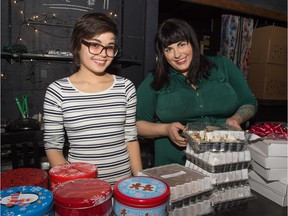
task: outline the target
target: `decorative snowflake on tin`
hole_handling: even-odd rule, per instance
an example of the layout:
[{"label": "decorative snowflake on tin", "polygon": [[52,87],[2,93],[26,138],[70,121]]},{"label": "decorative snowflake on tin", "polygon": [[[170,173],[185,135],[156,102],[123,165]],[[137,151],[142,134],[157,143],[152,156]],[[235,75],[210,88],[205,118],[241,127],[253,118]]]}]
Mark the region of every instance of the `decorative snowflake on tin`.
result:
[{"label": "decorative snowflake on tin", "polygon": [[7,212],[9,211],[5,212],[5,215],[8,216],[14,216],[16,215],[12,212]]},{"label": "decorative snowflake on tin", "polygon": [[97,195],[93,196],[90,200],[92,201],[93,205],[98,205],[104,202],[105,201],[105,197],[100,195]]},{"label": "decorative snowflake on tin", "polygon": [[85,203],[89,203],[89,199],[84,199],[83,202]]},{"label": "decorative snowflake on tin", "polygon": [[23,207],[19,208],[19,211],[24,212],[22,211],[26,211],[26,206],[21,206]]},{"label": "decorative snowflake on tin", "polygon": [[41,196],[40,195],[39,200],[45,200],[46,198],[46,196]]},{"label": "decorative snowflake on tin", "polygon": [[10,189],[7,189],[7,192],[10,194],[14,191]]},{"label": "decorative snowflake on tin", "polygon": [[41,191],[41,187],[37,187],[35,186],[31,188],[32,193],[33,192],[37,192]]},{"label": "decorative snowflake on tin", "polygon": [[44,202],[42,202],[42,206],[48,206],[48,202],[46,201]]}]

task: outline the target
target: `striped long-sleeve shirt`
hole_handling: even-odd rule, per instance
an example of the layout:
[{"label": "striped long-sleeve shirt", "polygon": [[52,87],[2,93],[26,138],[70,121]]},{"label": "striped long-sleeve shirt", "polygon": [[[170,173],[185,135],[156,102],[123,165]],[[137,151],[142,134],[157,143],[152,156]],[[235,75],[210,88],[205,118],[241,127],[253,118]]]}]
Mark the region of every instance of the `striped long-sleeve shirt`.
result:
[{"label": "striped long-sleeve shirt", "polygon": [[98,169],[98,177],[113,184],[120,179],[131,176],[130,162],[126,142],[137,141],[137,134],[135,121],[136,103],[136,98],[135,87],[131,81],[125,78],[118,76],[114,76],[114,84],[108,89],[101,92],[93,93],[85,93],[78,90],[72,85],[68,78],[64,78],[56,81],[49,85],[46,92],[44,103],[44,125],[45,131],[44,136],[45,150],[49,149],[62,150],[64,143],[64,129],[66,131],[70,145],[69,147],[68,162],[75,162],[80,161],[95,164]]}]

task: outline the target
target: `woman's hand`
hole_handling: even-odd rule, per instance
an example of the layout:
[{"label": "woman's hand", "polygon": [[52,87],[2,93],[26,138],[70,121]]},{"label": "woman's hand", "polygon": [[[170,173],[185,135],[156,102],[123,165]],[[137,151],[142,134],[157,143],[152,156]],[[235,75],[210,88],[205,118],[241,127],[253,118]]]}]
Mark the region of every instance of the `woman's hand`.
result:
[{"label": "woman's hand", "polygon": [[186,139],[179,134],[179,131],[183,130],[186,128],[182,124],[178,122],[173,122],[175,123],[167,124],[167,134],[172,141],[180,147],[185,147],[187,146],[187,142]]},{"label": "woman's hand", "polygon": [[236,118],[231,117],[229,118],[227,118],[226,123],[227,124],[234,127],[241,129],[242,129],[238,121],[239,120],[234,119]]},{"label": "woman's hand", "polygon": [[154,123],[141,120],[136,122],[138,134],[139,135],[146,138],[152,138],[152,139],[160,137],[169,137],[174,143],[180,147],[186,147],[187,145],[186,139],[179,134],[179,131],[183,131],[185,130],[185,126],[178,122],[170,123]]},{"label": "woman's hand", "polygon": [[48,160],[51,167],[51,168],[58,165],[62,164],[67,163],[67,162],[63,154],[63,151],[61,150],[56,150],[52,149],[50,150],[46,150],[46,155]]},{"label": "woman's hand", "polygon": [[245,105],[240,106],[234,114],[226,120],[226,124],[242,129],[240,125],[244,123],[244,122],[248,120],[255,115],[257,107],[255,105],[247,104]]}]

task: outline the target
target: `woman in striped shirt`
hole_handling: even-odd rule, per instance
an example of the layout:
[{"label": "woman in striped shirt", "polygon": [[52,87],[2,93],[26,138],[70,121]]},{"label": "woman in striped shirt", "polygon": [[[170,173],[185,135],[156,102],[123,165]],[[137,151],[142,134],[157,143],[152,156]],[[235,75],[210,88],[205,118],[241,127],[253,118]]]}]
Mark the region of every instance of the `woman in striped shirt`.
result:
[{"label": "woman in striped shirt", "polygon": [[[56,81],[49,85],[46,92],[44,103],[44,120],[45,134],[44,138],[46,154],[51,167],[68,162],[85,162],[95,164],[98,169],[98,177],[109,182],[113,185],[119,180],[132,175],[137,175],[138,171],[142,169],[142,165],[135,121],[136,103],[136,98],[135,87],[131,81],[125,78],[115,75],[110,74],[105,71],[119,51],[116,44],[117,27],[110,18],[103,14],[99,13],[90,13],[82,16],[74,26],[71,42],[71,51],[73,55],[75,63],[79,68],[77,72],[70,76]],[[67,159],[63,156],[63,151],[65,131],[70,145]]]}]

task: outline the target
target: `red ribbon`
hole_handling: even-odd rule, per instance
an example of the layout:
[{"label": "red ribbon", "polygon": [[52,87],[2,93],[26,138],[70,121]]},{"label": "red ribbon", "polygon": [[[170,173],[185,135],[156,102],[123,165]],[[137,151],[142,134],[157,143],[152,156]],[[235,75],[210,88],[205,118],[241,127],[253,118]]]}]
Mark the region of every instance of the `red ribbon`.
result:
[{"label": "red ribbon", "polygon": [[259,136],[264,137],[269,137],[269,139],[288,139],[287,127],[280,123],[258,123],[256,124],[251,126],[251,127],[249,130],[250,133],[253,133]]}]

